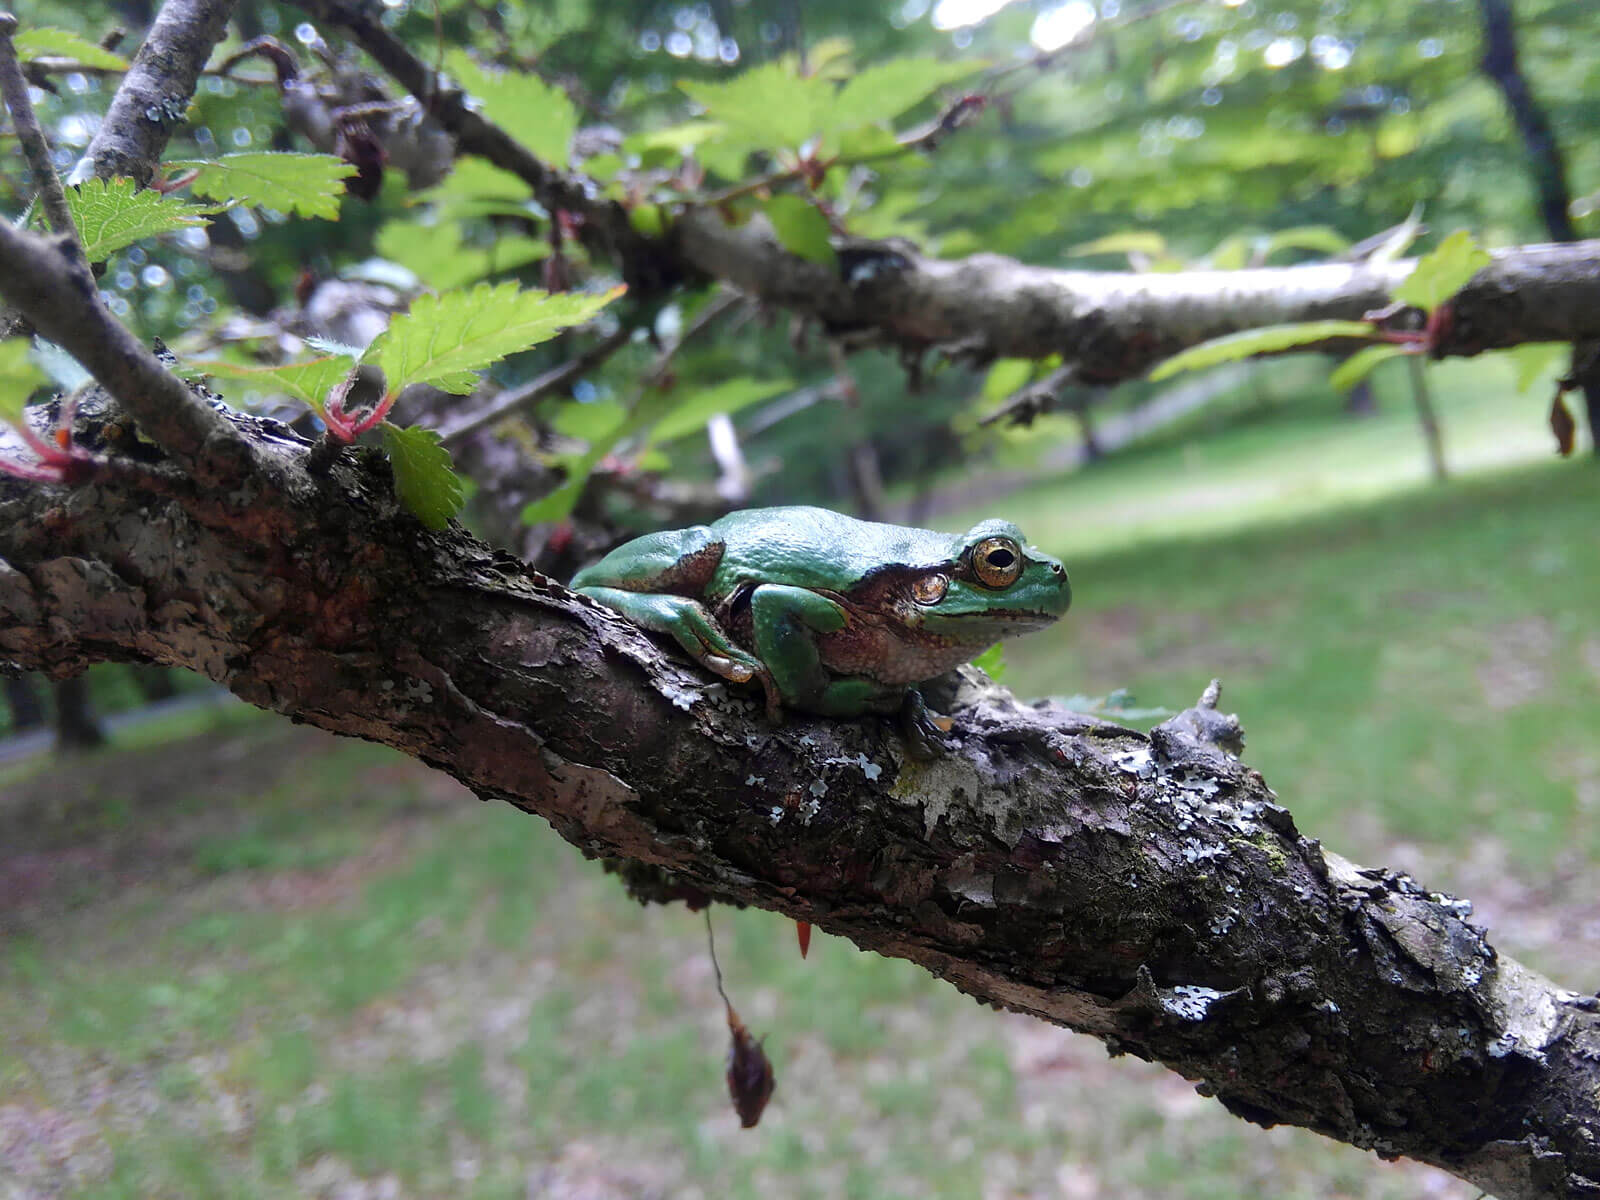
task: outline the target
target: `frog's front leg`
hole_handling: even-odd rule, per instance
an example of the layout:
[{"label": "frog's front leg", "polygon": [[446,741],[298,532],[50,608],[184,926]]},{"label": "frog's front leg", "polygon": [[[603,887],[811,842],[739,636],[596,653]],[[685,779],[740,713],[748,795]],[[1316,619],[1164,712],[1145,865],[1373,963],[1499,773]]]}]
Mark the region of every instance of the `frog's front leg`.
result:
[{"label": "frog's front leg", "polygon": [[776,715],[780,696],[772,676],[760,659],[734,644],[703,605],[695,599],[671,594],[636,592],[602,586],[584,586],[573,589],[618,612],[645,629],[671,635],[690,657],[724,679],[741,684],[757,678],[765,690],[769,714]]},{"label": "frog's front leg", "polygon": [[896,704],[903,689],[890,689],[866,677],[834,675],[822,664],[816,636],[844,629],[849,619],[844,608],[826,596],[804,588],[766,583],[755,588],[750,596],[753,637],[759,658],[765,663],[784,699],[795,707],[824,716],[851,717]]}]

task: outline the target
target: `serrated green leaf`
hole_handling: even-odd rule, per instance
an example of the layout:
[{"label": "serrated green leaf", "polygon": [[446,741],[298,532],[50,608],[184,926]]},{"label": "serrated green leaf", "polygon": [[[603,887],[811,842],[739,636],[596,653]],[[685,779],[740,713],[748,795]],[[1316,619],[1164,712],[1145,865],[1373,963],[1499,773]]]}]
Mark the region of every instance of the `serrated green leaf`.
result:
[{"label": "serrated green leaf", "polygon": [[514,283],[480,284],[469,291],[419,296],[408,313],[397,317],[366,351],[364,359],[383,368],[391,392],[414,383],[427,383],[460,395],[471,391],[476,381],[473,373],[510,354],[548,340],[562,330],[585,322],[625,290],[622,286],[600,294],[564,293],[555,296],[538,290],[520,291]]},{"label": "serrated green leaf", "polygon": [[1076,256],[1117,253],[1138,254],[1154,257],[1166,254],[1167,248],[1164,237],[1155,231],[1125,231],[1112,234],[1071,247],[1067,253]]},{"label": "serrated green leaf", "polygon": [[1149,373],[1152,382],[1165,379],[1184,371],[1200,369],[1337,338],[1371,338],[1375,331],[1369,323],[1331,320],[1268,326],[1220,337],[1190,348],[1164,361]]},{"label": "serrated green leaf", "polygon": [[48,57],[66,59],[84,66],[112,71],[127,70],[130,65],[126,59],[76,34],[56,28],[32,28],[18,34],[12,39],[20,60],[26,62]]},{"label": "serrated green leaf", "polygon": [[219,160],[173,160],[165,166],[198,172],[190,187],[193,193],[220,201],[256,205],[309,218],[337,219],[344,181],[356,173],[356,168],[335,155],[303,153],[254,152],[223,155]]},{"label": "serrated green leaf", "polygon": [[542,161],[558,169],[564,169],[570,164],[570,143],[578,124],[578,113],[571,100],[563,90],[530,73],[487,70],[462,50],[455,50],[445,56],[446,69],[481,105],[485,114]]},{"label": "serrated green leaf", "polygon": [[441,530],[460,509],[464,501],[463,481],[453,472],[451,456],[436,431],[422,426],[400,427],[385,422],[381,428],[382,440],[393,469],[396,493],[408,510],[429,529]]},{"label": "serrated green leaf", "polygon": [[930,57],[908,57],[888,60],[867,67],[848,80],[835,97],[817,132],[831,132],[871,123],[891,121],[930,96],[944,85],[973,74],[985,64],[974,61],[946,62]]},{"label": "serrated green leaf", "polygon": [[200,225],[204,210],[151,189],[136,191],[132,180],[119,178],[110,180],[91,179],[78,186],[65,189],[68,203],[88,260],[98,262],[141,239]]},{"label": "serrated green leaf", "polygon": [[1329,375],[1329,385],[1342,394],[1350,391],[1369,375],[1374,368],[1382,362],[1406,353],[1406,349],[1399,345],[1385,343],[1366,347],[1349,356]]},{"label": "serrated green leaf", "polygon": [[46,382],[46,376],[29,357],[30,345],[27,338],[13,338],[0,342],[0,419],[15,423],[19,421],[28,397],[37,387]]},{"label": "serrated green leaf", "polygon": [[654,425],[651,434],[651,442],[665,442],[700,430],[716,414],[731,414],[789,389],[793,385],[787,380],[758,380],[750,378],[740,378],[726,381],[716,386],[693,394],[675,406]]},{"label": "serrated green leaf", "polygon": [[1572,347],[1566,343],[1528,343],[1511,348],[1504,352],[1513,363],[1516,371],[1516,386],[1519,394],[1524,394],[1557,362],[1564,358]]},{"label": "serrated green leaf", "polygon": [[324,412],[324,403],[328,394],[348,377],[355,364],[353,359],[335,354],[302,362],[268,366],[255,366],[216,360],[196,360],[188,365],[213,377],[237,380],[268,394],[284,394],[305,403],[321,416]]},{"label": "serrated green leaf", "polygon": [[707,115],[753,146],[765,148],[796,147],[817,134],[834,100],[834,85],[822,77],[800,78],[790,64],[774,61],[746,71],[726,82],[679,82],[678,87],[706,109]]},{"label": "serrated green leaf", "polygon": [[1003,643],[997,643],[972,660],[974,665],[983,671],[995,682],[1001,682],[1008,668],[1005,661]]},{"label": "serrated green leaf", "polygon": [[830,230],[826,219],[818,208],[804,197],[789,192],[771,196],[762,207],[780,243],[791,252],[810,261],[831,267],[838,261],[830,243]]},{"label": "serrated green leaf", "polygon": [[1420,259],[1411,273],[1393,292],[1393,299],[1420,309],[1429,314],[1456,294],[1484,267],[1493,261],[1466,230],[1458,230],[1444,239],[1434,251]]}]

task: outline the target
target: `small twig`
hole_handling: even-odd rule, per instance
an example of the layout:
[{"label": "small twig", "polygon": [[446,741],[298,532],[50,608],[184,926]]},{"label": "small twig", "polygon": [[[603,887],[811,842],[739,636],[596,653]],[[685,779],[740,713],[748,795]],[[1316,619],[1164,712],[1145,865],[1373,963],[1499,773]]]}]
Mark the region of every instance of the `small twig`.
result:
[{"label": "small twig", "polygon": [[671,363],[681,349],[739,306],[744,298],[736,291],[729,290],[723,292],[706,304],[687,328],[683,330],[671,345],[661,352],[654,363],[644,376],[642,382],[646,388],[659,386],[665,379]]},{"label": "small twig", "polygon": [[50,150],[28,96],[28,88],[12,39],[18,25],[16,16],[0,10],[0,95],[11,112],[13,124],[24,151],[50,227],[69,242],[80,258],[83,252],[60,179],[53,164]]},{"label": "small twig", "polygon": [[630,339],[634,327],[625,325],[580,355],[518,386],[504,391],[483,408],[442,433],[441,440],[446,447],[455,447],[477,432],[500,421],[550,394],[566,387],[598,366]]},{"label": "small twig", "polygon": [[711,911],[709,906],[702,911],[707,931],[709,952],[714,972],[716,988],[730,1015],[734,1009],[725,991],[723,979],[716,953],[714,931],[711,919]]}]

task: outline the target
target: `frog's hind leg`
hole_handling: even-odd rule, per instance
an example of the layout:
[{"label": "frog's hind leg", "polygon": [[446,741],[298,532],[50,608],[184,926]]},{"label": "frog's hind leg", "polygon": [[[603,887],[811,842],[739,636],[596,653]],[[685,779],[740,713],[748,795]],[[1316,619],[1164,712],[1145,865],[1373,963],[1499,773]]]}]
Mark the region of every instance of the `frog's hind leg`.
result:
[{"label": "frog's hind leg", "polygon": [[826,596],[804,588],[763,583],[750,594],[753,639],[760,659],[765,663],[782,695],[797,707],[825,716],[852,717],[875,709],[890,695],[898,702],[899,690],[889,690],[867,678],[835,676],[822,664],[816,635],[836,632],[846,625],[849,619],[843,607]]},{"label": "frog's hind leg", "polygon": [[760,659],[734,644],[700,602],[687,597],[666,594],[634,592],[611,587],[581,586],[573,589],[618,612],[645,629],[671,635],[691,658],[724,679],[738,683],[759,680],[766,692],[769,712],[775,712],[779,700],[771,676]]}]

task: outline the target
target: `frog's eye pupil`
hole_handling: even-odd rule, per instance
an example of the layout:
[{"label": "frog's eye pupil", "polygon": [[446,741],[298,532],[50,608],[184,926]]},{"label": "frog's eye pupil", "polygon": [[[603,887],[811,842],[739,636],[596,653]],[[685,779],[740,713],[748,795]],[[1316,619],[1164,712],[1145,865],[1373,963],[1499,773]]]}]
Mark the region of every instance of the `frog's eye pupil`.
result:
[{"label": "frog's eye pupil", "polygon": [[1018,580],[1022,574],[1023,562],[1020,547],[1012,540],[1005,538],[996,538],[983,541],[974,548],[972,559],[972,571],[979,583],[988,588],[997,589],[1008,588]]}]

